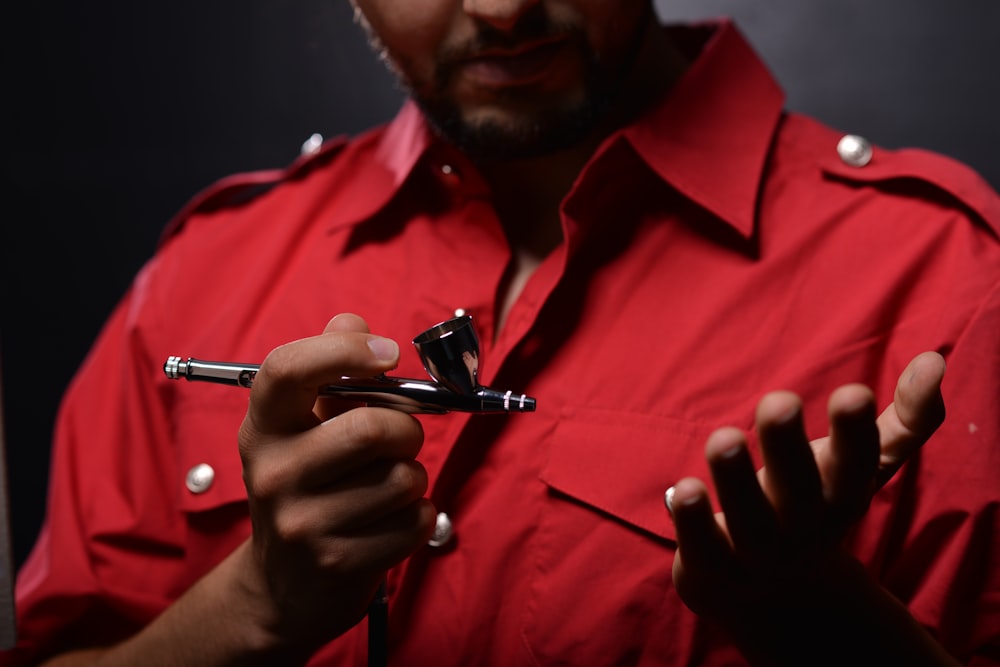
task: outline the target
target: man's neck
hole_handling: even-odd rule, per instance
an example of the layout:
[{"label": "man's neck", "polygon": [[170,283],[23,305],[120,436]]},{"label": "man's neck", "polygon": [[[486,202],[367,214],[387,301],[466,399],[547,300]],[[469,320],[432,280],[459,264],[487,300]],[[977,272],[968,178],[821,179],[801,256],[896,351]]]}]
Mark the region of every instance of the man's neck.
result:
[{"label": "man's neck", "polygon": [[511,260],[498,300],[496,318],[497,332],[501,328],[510,309],[535,269],[563,240],[560,206],[573,184],[602,142],[615,131],[632,122],[670,88],[687,66],[687,62],[668,39],[665,32],[655,21],[651,21],[645,32],[640,50],[619,95],[600,123],[579,143],[565,150],[531,158],[485,162],[478,165],[492,190],[494,204],[511,249]]},{"label": "man's neck", "polygon": [[594,129],[577,144],[559,152],[529,158],[483,162],[479,166],[493,193],[496,209],[513,251],[541,260],[562,241],[562,233],[559,212],[560,205],[584,167],[604,140],[618,129],[632,122],[667,91],[687,66],[687,62],[668,39],[666,33],[655,21],[651,21],[644,34],[642,45],[617,99]]}]

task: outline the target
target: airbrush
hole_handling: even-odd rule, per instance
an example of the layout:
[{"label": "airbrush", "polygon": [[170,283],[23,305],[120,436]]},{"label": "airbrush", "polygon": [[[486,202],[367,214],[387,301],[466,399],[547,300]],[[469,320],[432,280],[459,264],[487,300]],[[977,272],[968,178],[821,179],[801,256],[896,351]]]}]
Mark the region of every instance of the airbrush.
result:
[{"label": "airbrush", "polygon": [[[336,396],[374,406],[388,407],[410,413],[443,414],[452,411],[480,413],[535,412],[536,400],[523,394],[493,389],[480,385],[478,379],[479,341],[470,315],[463,315],[437,324],[421,333],[411,341],[432,381],[395,377],[384,374],[369,378],[344,377],[320,388],[320,395]],[[170,356],[162,367],[168,378],[210,382],[250,388],[260,365],[213,361]]]}]

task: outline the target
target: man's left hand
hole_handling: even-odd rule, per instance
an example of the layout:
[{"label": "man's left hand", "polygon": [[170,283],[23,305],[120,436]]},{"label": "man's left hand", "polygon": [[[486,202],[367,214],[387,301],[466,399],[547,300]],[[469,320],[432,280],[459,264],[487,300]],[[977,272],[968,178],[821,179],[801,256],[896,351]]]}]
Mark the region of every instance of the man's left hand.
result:
[{"label": "man's left hand", "polygon": [[[832,392],[828,406],[830,435],[810,442],[805,433],[800,398],[789,392],[771,392],[757,404],[756,425],[764,467],[756,471],[743,432],[734,428],[720,428],[707,440],[706,455],[722,512],[714,513],[706,485],[693,477],[679,480],[666,496],[677,531],[678,551],[672,568],[677,593],[694,612],[720,622],[751,661],[768,664],[814,664],[826,652],[837,653],[844,643],[853,644],[860,631],[889,641],[916,637],[918,645],[927,639],[901,606],[869,577],[860,563],[840,546],[847,529],[865,513],[874,494],[920,448],[944,420],[944,406],[940,388],[945,366],[941,355],[928,351],[914,358],[899,378],[893,402],[878,416],[872,392],[862,385],[845,385]],[[891,613],[876,613],[887,605]]]}]

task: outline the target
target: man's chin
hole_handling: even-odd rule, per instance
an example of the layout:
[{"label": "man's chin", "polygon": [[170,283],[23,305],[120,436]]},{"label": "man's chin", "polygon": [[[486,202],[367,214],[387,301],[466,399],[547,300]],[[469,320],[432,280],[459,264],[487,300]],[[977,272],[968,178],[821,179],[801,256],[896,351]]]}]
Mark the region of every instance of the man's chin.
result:
[{"label": "man's chin", "polygon": [[439,136],[458,148],[474,160],[485,161],[523,159],[552,154],[572,147],[584,139],[596,123],[597,115],[593,105],[587,104],[572,110],[540,118],[518,117],[514,118],[494,116],[482,118],[466,119],[457,112],[440,110],[421,105],[429,122]]}]

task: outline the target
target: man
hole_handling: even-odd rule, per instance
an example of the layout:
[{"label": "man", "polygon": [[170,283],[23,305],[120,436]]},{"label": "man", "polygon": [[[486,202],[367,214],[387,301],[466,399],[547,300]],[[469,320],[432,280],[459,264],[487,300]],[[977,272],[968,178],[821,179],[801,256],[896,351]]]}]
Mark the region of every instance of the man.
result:
[{"label": "man", "polygon": [[[360,664],[380,637],[363,619],[383,580],[389,601],[388,659],[404,665],[995,664],[1000,657],[997,503],[1000,373],[1000,201],[974,174],[944,158],[914,151],[887,152],[838,133],[783,110],[781,93],[731,24],[661,29],[647,0],[357,0],[358,16],[414,98],[391,124],[349,142],[332,144],[285,171],[225,181],[184,211],[105,329],[67,395],[58,425],[48,521],[19,582],[21,646],[7,657],[8,664]],[[481,381],[537,396],[537,413],[516,415],[414,415],[317,397],[319,388],[344,376],[421,376],[420,360],[397,344],[458,310],[472,314],[482,337]],[[159,367],[170,354],[263,362],[250,391],[170,382]]]}]

